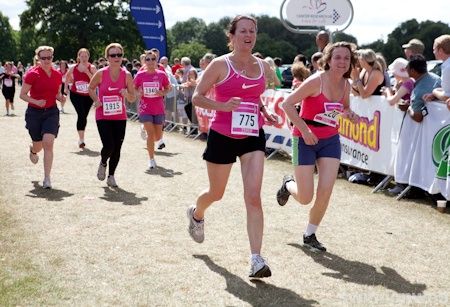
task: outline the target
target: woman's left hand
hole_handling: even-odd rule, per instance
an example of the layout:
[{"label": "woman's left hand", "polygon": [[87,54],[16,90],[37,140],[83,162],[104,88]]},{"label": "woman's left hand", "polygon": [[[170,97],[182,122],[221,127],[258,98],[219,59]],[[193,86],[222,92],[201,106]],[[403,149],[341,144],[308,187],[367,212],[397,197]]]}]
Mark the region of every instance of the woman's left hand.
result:
[{"label": "woman's left hand", "polygon": [[343,113],[342,114],[344,118],[348,118],[349,120],[353,122],[357,122],[359,120],[359,116],[356,113],[349,109],[350,110],[348,110]]}]

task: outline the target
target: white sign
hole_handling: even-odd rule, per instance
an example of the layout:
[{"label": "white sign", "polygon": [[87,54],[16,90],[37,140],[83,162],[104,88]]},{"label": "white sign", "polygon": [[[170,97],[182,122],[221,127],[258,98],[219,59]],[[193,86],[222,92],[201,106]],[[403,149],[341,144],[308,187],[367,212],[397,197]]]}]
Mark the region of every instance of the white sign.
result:
[{"label": "white sign", "polygon": [[349,0],[287,0],[286,7],[286,13],[287,17],[286,20],[295,26],[318,27],[327,26],[345,29],[351,21],[353,16],[353,6]]}]

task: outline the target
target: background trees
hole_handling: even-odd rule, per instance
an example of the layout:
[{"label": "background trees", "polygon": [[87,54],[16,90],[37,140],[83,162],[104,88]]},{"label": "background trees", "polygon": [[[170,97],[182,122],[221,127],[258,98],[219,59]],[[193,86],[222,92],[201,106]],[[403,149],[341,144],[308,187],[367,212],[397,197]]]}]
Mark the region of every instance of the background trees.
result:
[{"label": "background trees", "polygon": [[[129,5],[130,0],[106,0],[102,1],[90,0],[77,1],[73,0],[27,0],[28,8],[21,14],[20,32],[12,30],[7,17],[0,14],[0,40],[2,44],[0,51],[0,60],[20,60],[25,63],[31,62],[36,47],[43,44],[52,45],[55,49],[56,59],[68,59],[75,58],[78,48],[85,47],[90,50],[92,59],[103,55],[104,47],[111,42],[119,42],[124,46],[126,55],[129,59],[138,58],[145,47],[130,12]],[[198,60],[204,52],[210,51],[218,55],[228,53],[226,29],[232,17],[224,17],[220,20],[207,25],[202,19],[194,18],[176,23],[172,28],[167,30],[168,53],[170,58],[185,56],[190,56],[194,66],[198,66]],[[281,57],[284,63],[291,63],[296,54],[302,53],[309,57],[316,51],[314,34],[294,34],[285,29],[278,18],[263,15],[256,17],[258,24],[258,37],[255,51],[261,52],[264,56]],[[385,55],[388,64],[398,57],[404,56],[401,46],[412,38],[419,38],[426,44],[425,55],[428,59],[433,59],[432,46],[434,38],[442,34],[450,33],[450,27],[447,23],[427,21],[422,22],[412,19],[402,23],[389,34],[386,41],[379,40],[359,47],[370,48]],[[356,38],[347,33],[335,33],[333,41],[349,41],[357,44]]]}]

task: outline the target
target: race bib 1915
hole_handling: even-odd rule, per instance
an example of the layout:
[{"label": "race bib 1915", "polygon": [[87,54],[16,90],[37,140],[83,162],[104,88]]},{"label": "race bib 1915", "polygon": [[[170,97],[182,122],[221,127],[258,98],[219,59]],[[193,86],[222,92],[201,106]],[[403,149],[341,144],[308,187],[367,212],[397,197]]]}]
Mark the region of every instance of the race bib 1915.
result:
[{"label": "race bib 1915", "polygon": [[120,114],[123,112],[123,105],[122,98],[119,96],[103,96],[103,103],[102,101],[103,109],[103,114],[104,116],[108,116]]}]

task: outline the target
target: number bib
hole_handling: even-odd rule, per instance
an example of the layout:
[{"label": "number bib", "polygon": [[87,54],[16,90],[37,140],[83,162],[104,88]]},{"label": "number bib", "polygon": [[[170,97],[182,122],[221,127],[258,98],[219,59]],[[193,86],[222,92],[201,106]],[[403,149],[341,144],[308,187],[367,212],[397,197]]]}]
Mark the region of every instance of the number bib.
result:
[{"label": "number bib", "polygon": [[258,121],[259,109],[258,104],[246,102],[241,102],[237,110],[232,112],[232,116],[231,133],[236,135],[259,136],[259,128]]},{"label": "number bib", "polygon": [[76,89],[78,93],[87,94],[88,92],[88,86],[89,84],[85,81],[76,81],[75,84]]},{"label": "number bib", "polygon": [[4,86],[8,87],[12,87],[13,86],[13,82],[12,80],[8,78],[9,79],[4,79],[3,82]]},{"label": "number bib", "polygon": [[119,96],[105,96],[104,95],[102,104],[103,106],[103,115],[105,116],[109,116],[113,115],[122,114],[123,110],[122,98]]},{"label": "number bib", "polygon": [[159,82],[143,82],[143,89],[144,97],[148,98],[152,98],[157,97],[157,95],[156,93],[159,89]]},{"label": "number bib", "polygon": [[315,115],[314,117],[314,121],[317,122],[321,123],[328,126],[335,127],[337,126],[338,122],[338,117],[343,111],[343,105],[340,103],[325,102],[327,103],[324,103],[325,111],[324,113],[320,113]]}]

